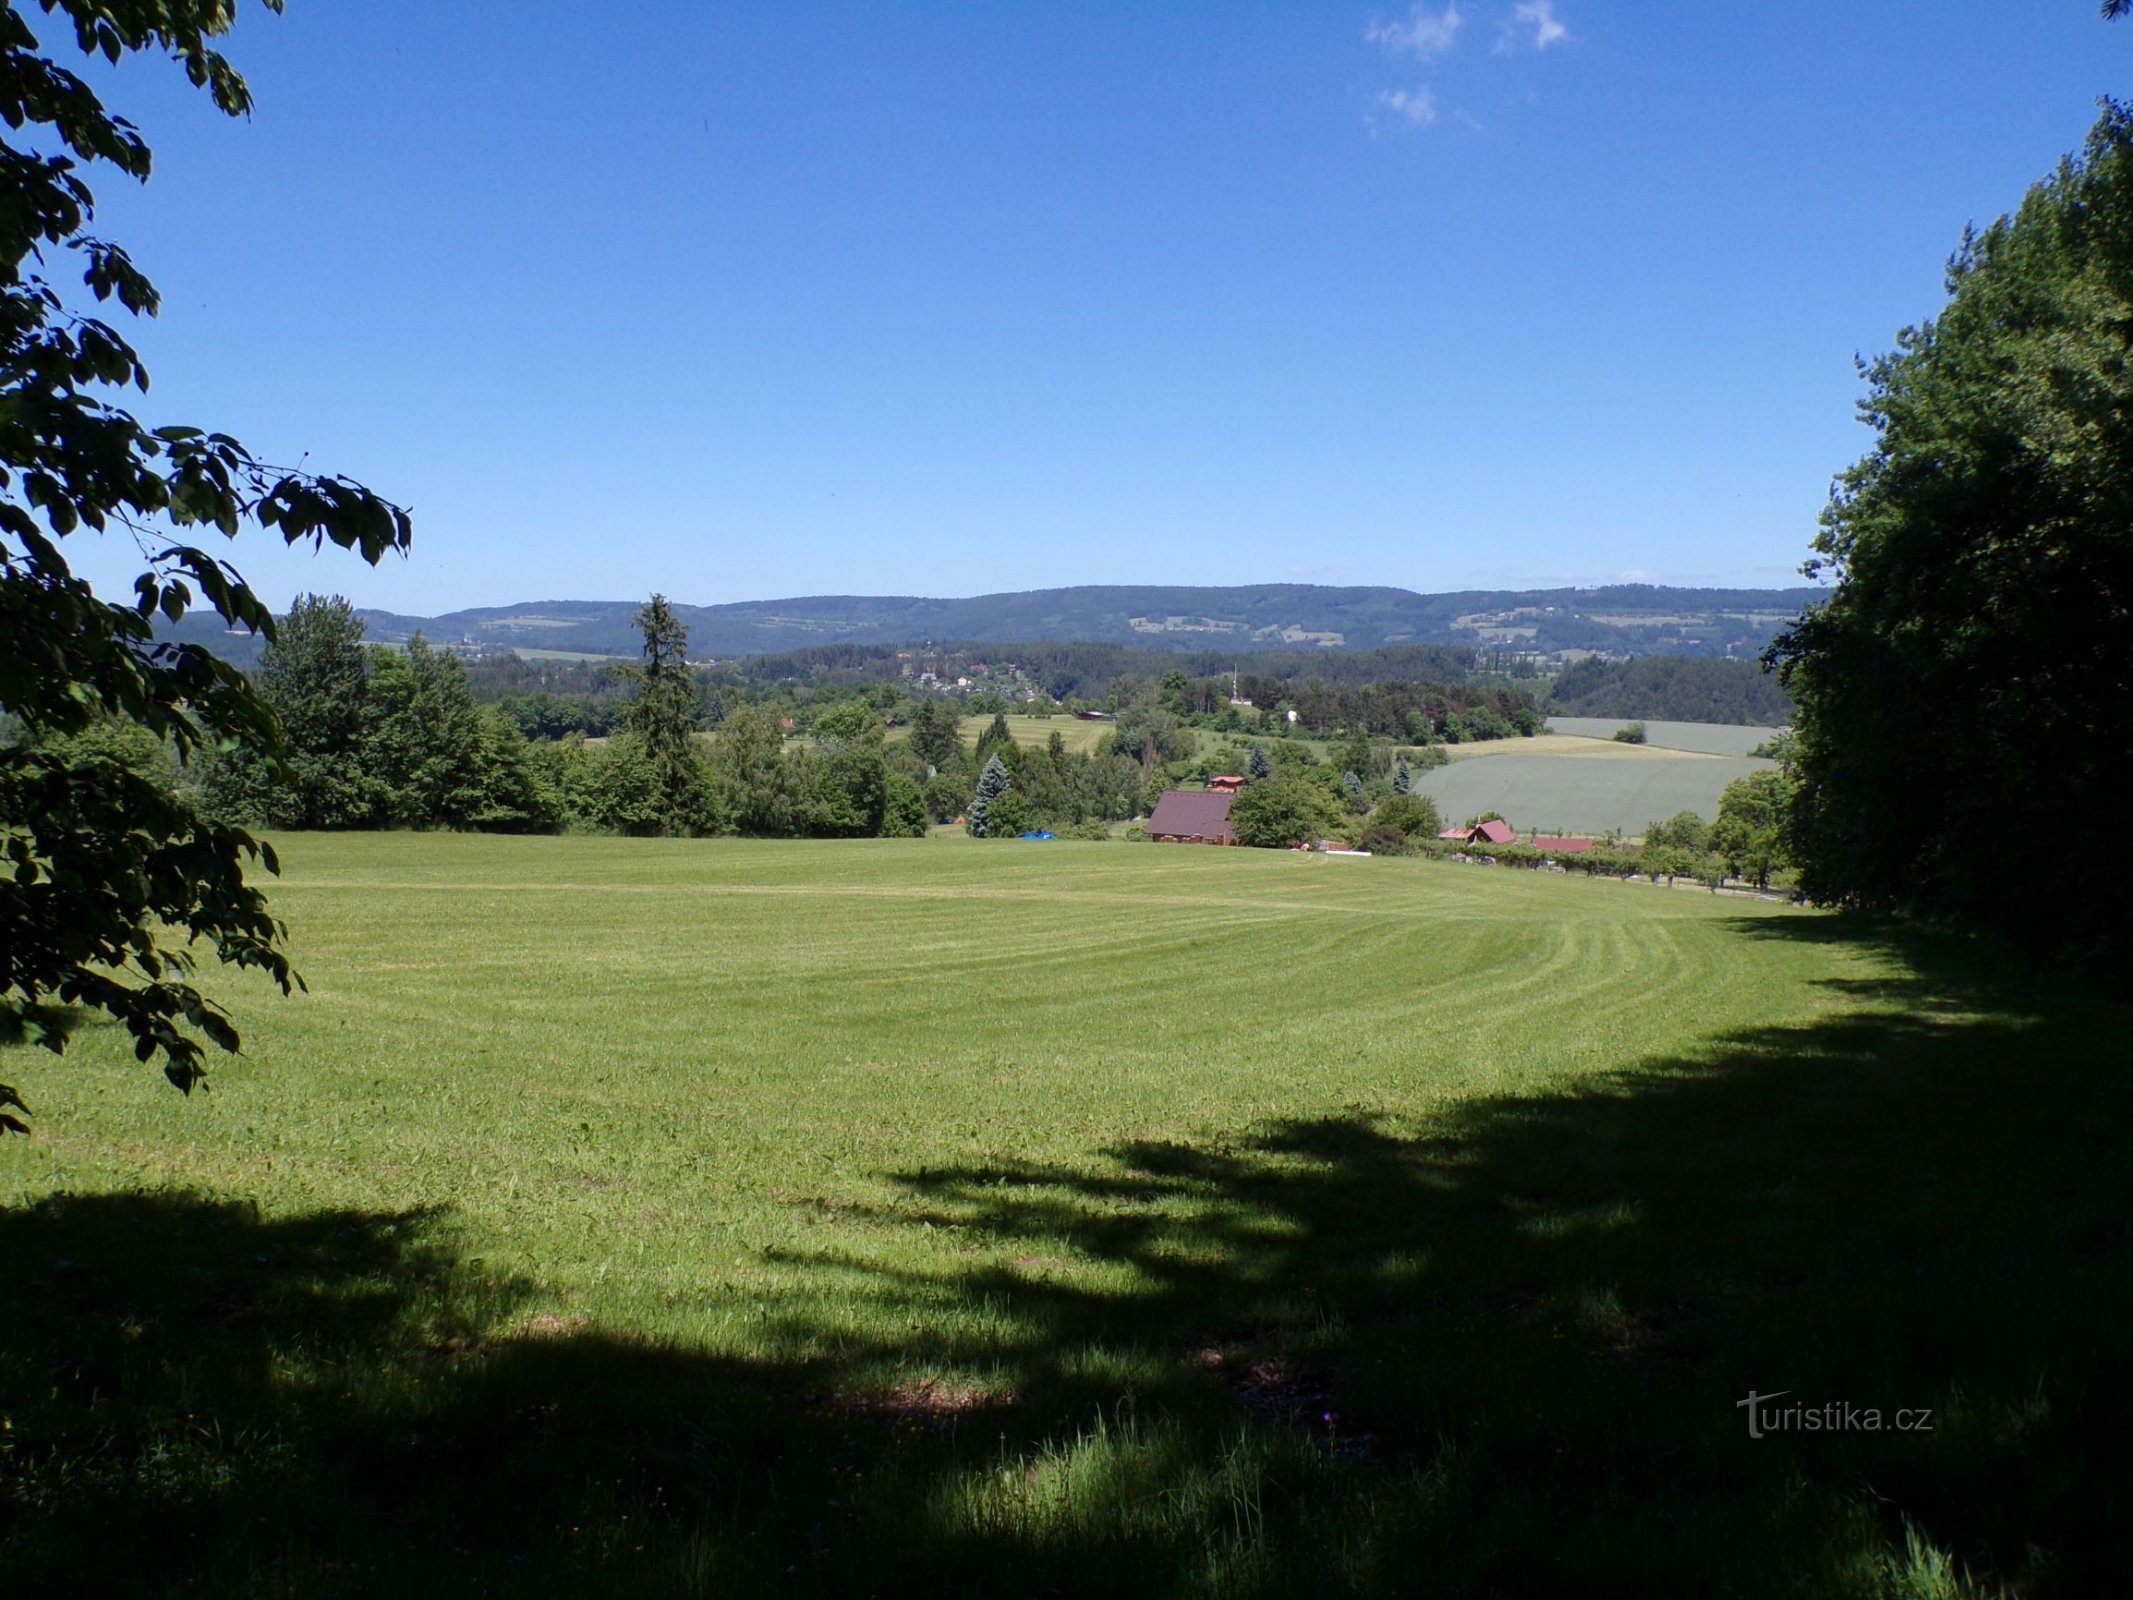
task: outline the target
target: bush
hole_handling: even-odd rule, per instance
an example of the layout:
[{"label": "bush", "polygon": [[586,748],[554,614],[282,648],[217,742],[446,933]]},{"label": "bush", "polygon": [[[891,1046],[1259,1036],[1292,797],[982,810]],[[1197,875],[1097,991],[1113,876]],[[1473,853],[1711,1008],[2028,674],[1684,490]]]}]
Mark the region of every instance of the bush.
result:
[{"label": "bush", "polygon": [[1402,856],[1414,853],[1406,834],[1396,826],[1373,820],[1363,831],[1358,841],[1360,847],[1375,855]]},{"label": "bush", "polygon": [[1615,731],[1612,737],[1616,742],[1641,745],[1647,743],[1647,731],[1644,722],[1634,722]]},{"label": "bush", "polygon": [[1004,839],[1015,839],[1030,829],[1032,824],[1026,800],[1019,792],[1008,790],[992,801],[987,813],[984,837]]},{"label": "bush", "polygon": [[1429,797],[1411,792],[1399,794],[1381,803],[1370,816],[1371,827],[1389,827],[1396,830],[1405,838],[1433,838],[1443,827],[1441,816],[1434,802]]}]

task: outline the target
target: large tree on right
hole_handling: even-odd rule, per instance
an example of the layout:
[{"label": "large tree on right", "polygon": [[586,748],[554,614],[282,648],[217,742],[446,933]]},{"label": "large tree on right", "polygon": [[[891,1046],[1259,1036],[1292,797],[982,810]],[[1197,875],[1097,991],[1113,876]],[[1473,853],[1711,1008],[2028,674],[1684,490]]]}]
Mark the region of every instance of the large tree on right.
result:
[{"label": "large tree on right", "polygon": [[2133,793],[2133,189],[2133,109],[2107,101],[2082,153],[2032,189],[2016,213],[1965,237],[1948,270],[1948,304],[1868,368],[1863,415],[1879,434],[1874,450],[1838,479],[1806,572],[1835,580],[1833,594],[1777,640],[1770,654],[1796,704],[1796,792],[1789,827],[1804,894],[1823,903],[1901,911],[2008,935],[2046,956],[2089,959],[2120,973],[2133,946],[2133,855],[2123,817]]}]

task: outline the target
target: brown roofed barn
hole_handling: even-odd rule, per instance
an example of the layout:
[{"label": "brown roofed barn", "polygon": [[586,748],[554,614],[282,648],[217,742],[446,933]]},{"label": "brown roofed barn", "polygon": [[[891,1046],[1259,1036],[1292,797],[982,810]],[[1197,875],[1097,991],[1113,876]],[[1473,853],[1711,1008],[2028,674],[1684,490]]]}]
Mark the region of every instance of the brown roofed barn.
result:
[{"label": "brown roofed barn", "polygon": [[1228,845],[1238,843],[1229,816],[1233,796],[1230,792],[1169,790],[1164,793],[1145,827],[1150,841]]}]

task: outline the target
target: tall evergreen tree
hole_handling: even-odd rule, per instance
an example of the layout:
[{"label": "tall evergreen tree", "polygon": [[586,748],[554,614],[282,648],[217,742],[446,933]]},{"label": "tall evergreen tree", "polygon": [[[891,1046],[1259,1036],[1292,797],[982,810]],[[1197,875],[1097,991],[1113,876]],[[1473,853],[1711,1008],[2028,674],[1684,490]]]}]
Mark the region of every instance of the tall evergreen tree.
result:
[{"label": "tall evergreen tree", "polygon": [[664,595],[655,593],[634,619],[644,639],[642,664],[617,669],[638,686],[636,695],[625,712],[624,728],[634,735],[653,770],[660,832],[670,835],[685,835],[698,830],[704,813],[707,775],[696,748],[697,685],[686,663],[687,628],[674,615]]},{"label": "tall evergreen tree", "polygon": [[1396,794],[1405,795],[1411,792],[1413,779],[1411,770],[1404,756],[1398,760],[1393,780],[1393,788]]},{"label": "tall evergreen tree", "polygon": [[1266,780],[1272,773],[1272,763],[1264,743],[1254,743],[1248,765],[1248,773],[1251,780],[1255,782]]},{"label": "tall evergreen tree", "polygon": [[1014,746],[1015,741],[1003,713],[996,712],[991,721],[981,734],[976,745],[976,758],[982,762]]},{"label": "tall evergreen tree", "polygon": [[929,700],[921,705],[912,722],[910,749],[915,758],[938,772],[948,771],[959,765],[964,755],[958,718],[947,704],[938,700]]},{"label": "tall evergreen tree", "polygon": [[997,754],[987,760],[980,777],[975,795],[967,811],[967,826],[971,837],[982,838],[988,836],[990,813],[994,802],[1009,790],[1011,783],[1010,774]]}]

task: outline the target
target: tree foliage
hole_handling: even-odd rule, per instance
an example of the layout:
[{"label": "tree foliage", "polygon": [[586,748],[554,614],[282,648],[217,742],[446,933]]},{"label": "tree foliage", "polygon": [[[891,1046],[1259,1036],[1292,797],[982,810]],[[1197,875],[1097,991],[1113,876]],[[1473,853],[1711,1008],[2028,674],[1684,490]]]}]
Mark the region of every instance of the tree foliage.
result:
[{"label": "tree foliage", "polygon": [[1251,784],[1237,794],[1230,811],[1231,825],[1241,844],[1267,848],[1288,848],[1336,832],[1343,822],[1340,807],[1324,787],[1294,772],[1285,772],[1264,781]]},{"label": "tree foliage", "polygon": [[[410,542],[407,513],[352,481],[273,468],[224,433],[140,421],[116,397],[149,381],[134,348],[95,307],[153,316],[159,295],[121,246],[95,232],[95,198],[85,174],[100,164],[138,182],[151,171],[148,143],[77,74],[50,57],[18,5],[0,3],[0,352],[0,637],[0,707],[21,731],[0,745],[0,830],[7,866],[0,884],[0,1033],[61,1050],[71,1007],[106,1013],[126,1027],[142,1060],[162,1056],[170,1080],[188,1091],[204,1074],[201,1039],[234,1050],[239,1038],[227,1015],[192,982],[198,952],[262,971],[286,991],[299,982],[248,864],[275,869],[271,849],[119,765],[86,779],[46,742],[115,717],[138,725],[184,758],[224,744],[272,758],[278,743],[274,718],[248,679],[198,645],[157,643],[152,628],[204,602],[229,626],[273,633],[272,615],[231,566],[189,540],[198,528],[233,537],[248,520],[292,543],[335,544],[375,561]],[[43,0],[80,50],[115,63],[144,50],[168,55],[225,115],[244,116],[251,102],[243,79],[214,46],[234,20],[232,0]],[[129,534],[146,552],[130,603],[104,601],[71,569],[62,546],[80,532]]]},{"label": "tree foliage", "polygon": [[994,754],[987,759],[967,813],[967,825],[970,836],[978,838],[987,837],[990,829],[990,814],[993,804],[1010,789],[1011,778],[999,755]]},{"label": "tree foliage", "polygon": [[[2016,213],[1965,237],[1948,270],[1948,304],[1868,367],[1863,415],[1880,435],[1872,452],[1840,478],[1806,571],[1835,579],[1833,595],[1780,638],[1771,653],[1798,708],[1793,764],[1800,782],[1789,825],[1804,892],[1818,902],[1902,910],[2007,933],[2042,951],[2124,952],[2133,874],[2117,826],[2133,775],[2125,709],[2133,692],[2133,364],[2133,112],[2108,102],[2082,153],[2032,190]],[[2035,849],[2002,848],[2017,835]]]},{"label": "tree foliage", "polygon": [[643,662],[616,669],[637,687],[624,716],[624,726],[652,771],[657,832],[682,837],[703,830],[707,775],[694,739],[698,718],[698,688],[686,664],[687,631],[663,595],[655,593],[634,618],[643,638]]}]

